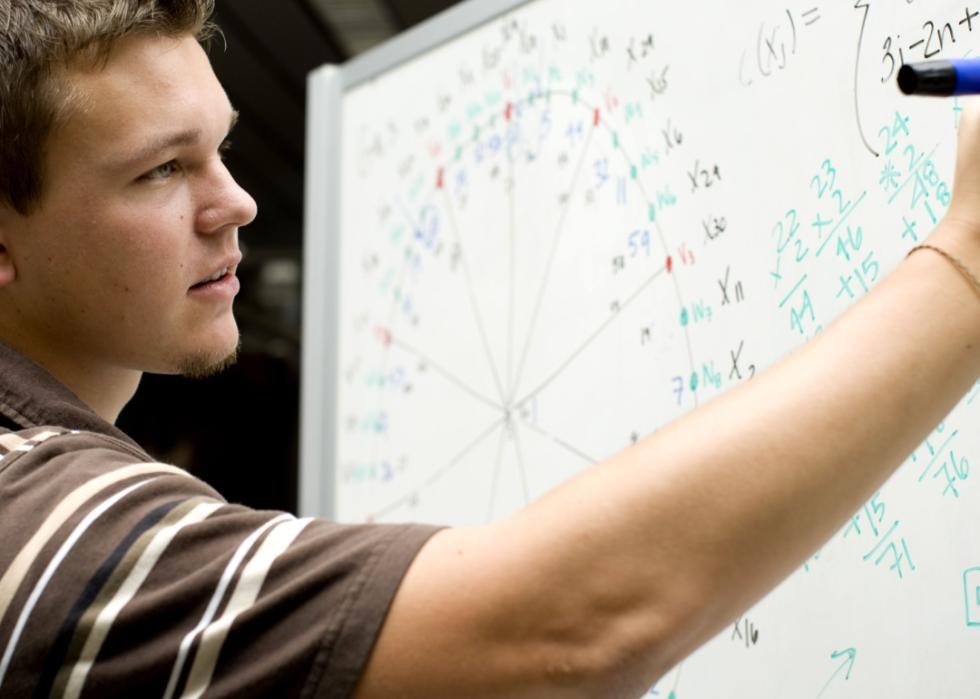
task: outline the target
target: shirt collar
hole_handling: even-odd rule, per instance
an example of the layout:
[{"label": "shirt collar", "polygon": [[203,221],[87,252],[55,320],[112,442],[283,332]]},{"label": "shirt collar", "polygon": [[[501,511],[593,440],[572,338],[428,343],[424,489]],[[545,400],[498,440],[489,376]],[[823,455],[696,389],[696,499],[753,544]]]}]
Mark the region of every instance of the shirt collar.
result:
[{"label": "shirt collar", "polygon": [[139,446],[123,432],[99,416],[65,386],[44,369],[6,344],[0,342],[0,415],[23,429],[41,426],[56,426],[72,430],[92,432],[120,439],[134,446]]}]

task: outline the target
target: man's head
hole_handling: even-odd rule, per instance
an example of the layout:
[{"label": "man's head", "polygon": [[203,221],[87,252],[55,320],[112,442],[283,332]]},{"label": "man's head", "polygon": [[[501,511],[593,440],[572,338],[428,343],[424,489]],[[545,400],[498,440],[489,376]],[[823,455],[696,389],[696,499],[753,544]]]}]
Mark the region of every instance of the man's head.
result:
[{"label": "man's head", "polygon": [[210,33],[211,0],[0,0],[0,337],[35,359],[85,398],[87,377],[106,379],[147,371],[196,373],[223,362],[237,348],[238,334],[230,306],[237,290],[238,228],[254,219],[256,205],[227,174],[220,153],[236,116],[198,41]]}]

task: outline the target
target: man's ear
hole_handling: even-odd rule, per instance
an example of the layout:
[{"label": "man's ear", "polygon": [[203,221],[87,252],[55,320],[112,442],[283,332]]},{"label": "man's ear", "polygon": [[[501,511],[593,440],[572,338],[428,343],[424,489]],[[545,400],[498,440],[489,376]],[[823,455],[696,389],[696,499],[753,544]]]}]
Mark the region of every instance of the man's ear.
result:
[{"label": "man's ear", "polygon": [[16,271],[13,259],[8,248],[7,229],[10,223],[10,212],[7,207],[0,205],[0,289],[14,281],[16,277]]},{"label": "man's ear", "polygon": [[0,288],[5,286],[14,281],[16,277],[16,271],[14,267],[13,261],[6,247],[0,242]]}]

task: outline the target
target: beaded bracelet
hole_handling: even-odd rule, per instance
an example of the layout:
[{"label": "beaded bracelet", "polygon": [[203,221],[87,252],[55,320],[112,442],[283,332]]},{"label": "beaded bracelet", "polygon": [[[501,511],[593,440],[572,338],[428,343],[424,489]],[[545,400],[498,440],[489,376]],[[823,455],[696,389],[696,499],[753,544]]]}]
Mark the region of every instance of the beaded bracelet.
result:
[{"label": "beaded bracelet", "polygon": [[907,258],[917,251],[925,249],[936,252],[950,262],[964,278],[968,280],[978,295],[980,295],[980,280],[962,263],[956,258],[944,250],[936,246],[928,244],[921,244],[911,249],[906,256]]}]

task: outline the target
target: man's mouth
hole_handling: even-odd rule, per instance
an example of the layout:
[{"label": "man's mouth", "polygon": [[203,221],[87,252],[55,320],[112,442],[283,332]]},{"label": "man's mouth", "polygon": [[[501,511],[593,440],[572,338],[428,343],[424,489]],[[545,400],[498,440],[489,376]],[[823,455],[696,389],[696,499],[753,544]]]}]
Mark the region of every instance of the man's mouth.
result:
[{"label": "man's mouth", "polygon": [[220,281],[230,273],[230,268],[226,267],[218,271],[209,277],[195,284],[190,288],[194,289],[201,288],[210,284]]}]

